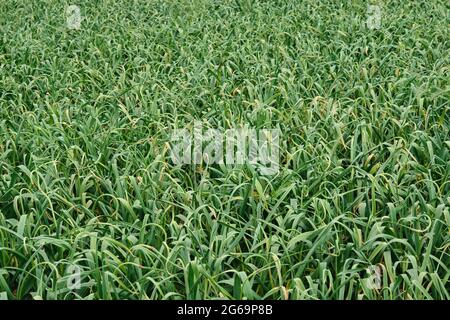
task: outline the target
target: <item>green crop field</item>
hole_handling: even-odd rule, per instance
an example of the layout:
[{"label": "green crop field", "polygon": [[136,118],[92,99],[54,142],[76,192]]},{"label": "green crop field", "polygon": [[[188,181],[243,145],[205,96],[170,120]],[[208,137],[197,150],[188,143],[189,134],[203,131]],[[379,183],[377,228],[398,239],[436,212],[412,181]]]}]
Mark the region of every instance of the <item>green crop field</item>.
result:
[{"label": "green crop field", "polygon": [[[122,1],[102,0],[0,0],[0,299],[450,299],[450,36],[450,3],[444,0],[387,1],[277,0],[146,0]],[[197,162],[176,163],[173,158],[173,132],[180,129],[194,135],[196,124],[219,133],[242,128],[279,131],[277,170],[266,175],[248,160],[241,164]]]}]

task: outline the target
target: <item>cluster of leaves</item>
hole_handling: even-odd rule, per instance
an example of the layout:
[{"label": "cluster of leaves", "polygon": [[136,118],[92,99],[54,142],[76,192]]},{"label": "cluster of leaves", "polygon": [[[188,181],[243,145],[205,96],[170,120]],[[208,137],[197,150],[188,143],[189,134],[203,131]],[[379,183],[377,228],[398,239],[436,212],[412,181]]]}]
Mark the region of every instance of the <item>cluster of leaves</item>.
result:
[{"label": "cluster of leaves", "polygon": [[[67,0],[0,0],[0,299],[199,299],[449,299],[450,181],[450,143],[448,2],[444,1],[383,1],[380,30],[366,28],[366,1],[224,0],[191,0],[77,1],[83,18],[80,30],[67,29],[65,11]],[[174,165],[170,160],[170,132],[177,128],[190,128],[197,119],[204,127],[224,130],[247,125],[256,129],[280,129],[280,173],[265,177],[249,166]],[[71,265],[80,268],[81,286],[75,290],[68,286]],[[379,267],[380,286],[373,288],[367,281],[370,266]]]}]

